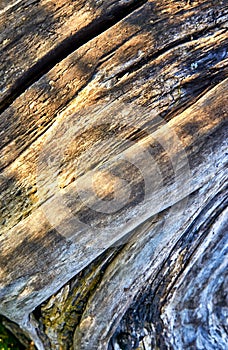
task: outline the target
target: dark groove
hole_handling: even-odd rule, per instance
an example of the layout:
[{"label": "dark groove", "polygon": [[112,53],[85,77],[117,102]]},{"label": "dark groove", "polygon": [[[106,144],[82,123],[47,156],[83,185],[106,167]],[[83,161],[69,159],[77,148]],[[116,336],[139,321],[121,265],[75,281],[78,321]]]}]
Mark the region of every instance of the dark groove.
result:
[{"label": "dark groove", "polygon": [[205,28],[193,34],[186,35],[186,36],[180,39],[178,39],[169,43],[162,48],[157,50],[156,52],[151,54],[146,57],[142,58],[141,60],[134,64],[130,67],[128,67],[117,74],[114,76],[118,79],[120,79],[127,73],[135,73],[153,60],[155,60],[160,56],[166,53],[166,52],[176,48],[181,45],[187,44],[187,43],[193,41],[191,40],[196,40],[203,36],[204,36],[210,32],[210,31],[215,29],[219,29],[219,27],[221,27],[216,24],[212,26],[205,29]]},{"label": "dark groove", "polygon": [[[220,197],[228,188],[226,185],[221,187],[219,192],[214,196],[198,214],[197,216],[175,244],[168,256],[162,264],[152,280],[149,279],[145,284],[146,287],[138,292],[132,304],[122,318],[119,324],[119,330],[117,329],[110,340],[108,349],[113,350],[114,348],[112,341],[118,338],[118,332],[128,334],[128,338],[129,342],[135,340],[135,334],[132,333],[131,329],[137,329],[138,333],[144,328],[148,328],[148,323],[156,321],[156,333],[161,334],[163,327],[159,328],[160,322],[161,324],[159,311],[167,301],[169,293],[173,288],[191,260],[193,256],[207,235],[207,227],[213,225],[217,217],[223,212],[227,205],[227,196],[220,202]],[[175,252],[177,252],[180,247],[183,252],[183,249],[187,248],[187,258],[184,262],[183,266],[170,285],[167,276],[172,275],[172,266],[171,271],[165,272],[170,265],[171,258]],[[140,310],[140,305],[144,305],[148,304],[152,311],[148,310],[146,315],[145,312],[145,307]],[[204,228],[203,232],[199,238],[197,236],[203,226]],[[208,215],[208,211],[214,206],[213,212]],[[160,344],[159,349],[165,349],[164,344]],[[206,218],[201,224],[202,217]],[[126,329],[126,325],[130,325],[128,330]],[[192,242],[196,243],[192,248]],[[169,289],[167,290],[167,285],[169,285]],[[153,307],[157,305],[157,309]],[[162,300],[159,299],[162,295]]]},{"label": "dark groove", "polygon": [[16,81],[9,91],[8,95],[0,104],[0,114],[11,105],[13,101],[26,91],[29,87],[37,81],[57,64],[63,60],[77,49],[101,34],[112,26],[116,24],[137,9],[144,5],[148,0],[140,0],[133,4],[123,6],[119,5],[115,9],[103,14],[93,22],[86,27],[81,29],[75,34],[67,38],[56,47],[55,47],[36,63],[21,77]]},{"label": "dark groove", "polygon": [[[208,34],[212,30],[220,28],[216,23],[215,25],[192,34],[187,35],[181,39],[178,39],[166,45],[162,48],[151,54],[143,58],[142,59],[116,74],[114,78],[120,79],[126,74],[136,73],[146,65],[150,63],[151,61],[155,60],[160,56],[173,49],[177,48],[178,46],[186,44],[192,40],[196,40],[201,37]],[[215,83],[210,79],[210,81],[206,87],[205,85],[203,91],[199,91],[199,96],[196,97],[192,103],[195,103],[204,94],[211,89],[217,84],[224,80],[224,72],[222,71],[215,76],[219,75],[219,78],[214,77]],[[85,84],[80,87],[76,94],[77,95],[84,89],[86,85],[92,81],[94,75],[98,70],[98,69],[103,62],[104,58],[117,49],[117,46],[108,53],[102,56],[98,64],[95,66],[90,78],[86,82]],[[189,101],[185,101],[187,102],[181,107],[189,107]],[[178,113],[180,113],[179,108],[178,109]],[[66,104],[73,98],[71,98]]]},{"label": "dark groove", "polygon": [[[213,224],[218,216],[224,211],[227,206],[228,200],[228,194],[220,203],[219,199],[223,192],[227,193],[228,186],[222,187],[220,190],[202,209],[198,214],[196,218],[192,221],[190,225],[182,235],[170,252],[168,256],[161,266],[160,270],[158,272],[155,277],[150,284],[151,286],[157,279],[157,278],[166,267],[170,265],[170,262],[173,255],[179,248],[183,249],[188,248],[188,253],[187,258],[184,262],[183,267],[181,268],[171,284],[167,294],[172,290],[178,280],[183,273],[186,268],[189,264],[194,254],[200,246],[207,235],[206,227]],[[205,227],[204,231],[198,239],[196,237],[196,243],[191,251],[192,246],[191,245],[203,225]],[[214,209],[210,216],[208,218],[207,214],[216,201],[218,204]],[[156,294],[161,286],[161,281],[156,287],[154,291],[154,295],[151,300],[153,301]],[[198,226],[197,226],[200,222],[202,217],[206,217],[205,221]],[[198,189],[192,193],[197,193],[199,189]],[[165,305],[165,298],[163,302]]]}]

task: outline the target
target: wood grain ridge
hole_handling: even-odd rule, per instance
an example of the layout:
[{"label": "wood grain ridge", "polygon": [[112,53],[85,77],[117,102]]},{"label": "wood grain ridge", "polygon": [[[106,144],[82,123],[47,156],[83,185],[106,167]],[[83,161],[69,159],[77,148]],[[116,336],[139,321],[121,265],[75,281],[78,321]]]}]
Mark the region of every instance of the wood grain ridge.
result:
[{"label": "wood grain ridge", "polygon": [[137,1],[133,0],[125,2],[121,1],[80,1],[75,2],[58,0],[54,2],[37,0],[31,1],[24,0],[6,8],[6,11],[0,14],[1,41],[1,50],[0,54],[2,63],[0,80],[1,82],[0,89],[1,93],[0,104],[0,111],[4,110],[18,96],[22,93],[32,84],[59,62],[75,50],[101,33],[129,14],[136,8],[141,6],[146,1]]},{"label": "wood grain ridge", "polygon": [[[41,201],[40,206],[13,228],[1,236],[1,313],[17,319],[29,312],[89,263],[115,242],[114,237],[119,240],[121,236],[132,230],[152,215],[156,214],[168,206],[172,206],[205,184],[213,177],[224,179],[224,151],[226,136],[225,120],[227,115],[222,92],[227,86],[227,79],[213,89],[191,107],[168,123],[170,127],[179,137],[181,144],[184,145],[190,169],[190,173],[182,165],[183,152],[170,136],[166,125],[153,134],[149,144],[147,135],[144,141],[146,146],[156,147],[152,140],[157,139],[164,145],[169,145],[167,151],[171,160],[173,154],[181,159],[176,164],[176,178],[171,182],[165,182],[159,187],[153,187],[147,195],[146,202],[142,198],[126,197],[127,203],[119,210],[110,215],[105,214],[92,216],[84,206],[90,203],[78,201],[77,188],[73,183],[68,185],[62,193],[58,186],[56,191],[52,195],[48,201],[43,196],[47,196],[53,188],[48,186],[49,179],[55,183],[56,168],[48,174],[47,164],[43,164],[46,176],[41,178],[40,186],[45,181],[41,195]],[[121,166],[121,177],[127,177],[130,185],[135,189],[133,194],[137,196],[137,185],[141,180],[139,176],[134,179],[135,170],[128,167],[128,162],[122,166],[114,157],[110,167],[108,161],[107,170],[116,171]],[[148,158],[144,168],[150,173],[142,175],[156,179],[157,173],[157,166],[147,164]],[[165,165],[163,179],[168,170],[166,157],[161,157],[162,151],[156,148],[161,170]],[[99,235],[91,235],[89,227],[98,227]],[[53,158],[55,152],[59,153],[59,147],[47,156]],[[216,162],[210,155],[211,146],[215,155]],[[112,113],[113,106],[110,104],[108,115]],[[189,127],[190,124],[197,126],[197,130]],[[109,154],[109,141],[106,149]],[[61,144],[65,149],[63,137]],[[93,195],[90,200],[93,206]],[[48,265],[48,276],[45,270]],[[216,138],[219,131],[220,139]],[[182,212],[179,207],[179,217]],[[81,223],[85,222],[87,229]],[[99,170],[99,163],[95,169]],[[142,159],[139,153],[138,159]],[[13,239],[14,245],[10,245]],[[105,152],[104,143],[102,147]],[[131,219],[128,223],[127,217]],[[12,258],[14,262],[12,267]]]}]

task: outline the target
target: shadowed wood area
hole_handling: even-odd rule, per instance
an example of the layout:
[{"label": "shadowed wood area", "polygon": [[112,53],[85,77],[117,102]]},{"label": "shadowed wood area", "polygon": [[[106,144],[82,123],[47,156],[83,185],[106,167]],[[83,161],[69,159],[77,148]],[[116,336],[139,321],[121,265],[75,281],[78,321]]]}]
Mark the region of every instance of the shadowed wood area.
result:
[{"label": "shadowed wood area", "polygon": [[227,145],[228,38],[227,34],[228,10],[225,1],[174,1],[170,0],[130,1],[75,1],[17,0],[1,3],[0,10],[1,44],[0,155],[0,312],[6,325],[28,349],[86,350],[213,349],[225,350],[228,342],[227,327]]}]

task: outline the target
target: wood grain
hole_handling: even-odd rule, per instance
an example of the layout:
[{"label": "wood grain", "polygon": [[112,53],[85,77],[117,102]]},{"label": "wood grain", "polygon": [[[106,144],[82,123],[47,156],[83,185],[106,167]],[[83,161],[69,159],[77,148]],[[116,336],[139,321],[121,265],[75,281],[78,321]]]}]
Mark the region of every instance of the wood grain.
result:
[{"label": "wood grain", "polygon": [[[144,2],[132,0],[126,2],[118,1],[82,1],[76,2],[59,0],[54,2],[45,0],[23,0],[13,2],[0,13],[1,43],[1,57],[3,65],[1,72],[1,94],[0,105],[1,109],[5,108],[34,81],[41,77],[53,66],[79,47],[96,36],[117,21],[124,17],[127,12]],[[6,24],[10,22],[10,27]]]},{"label": "wood grain", "polygon": [[[197,237],[183,239],[196,219],[205,223],[211,210],[204,209],[216,202],[213,214],[216,220],[208,228],[196,230],[206,240],[199,243],[202,251],[209,249],[212,232],[217,231],[218,243],[224,229],[222,204],[225,199],[227,130],[227,108],[225,92],[227,88],[227,9],[224,1],[152,1],[62,2],[22,0],[0,10],[3,43],[1,56],[3,60],[0,138],[1,157],[0,162],[0,224],[0,313],[18,324],[35,343],[38,349],[100,349],[133,348],[132,342],[135,336],[135,345],[143,347],[140,336],[153,341],[161,348],[169,345],[178,350],[178,336],[175,329],[182,323],[169,325],[170,316],[169,307],[179,312],[174,301],[176,292],[169,289],[169,278],[174,278],[180,257],[188,257],[183,244],[188,244],[196,256],[191,265],[199,264]],[[157,310],[156,317],[148,317],[146,330],[140,309],[152,289],[161,288],[160,300],[149,304]],[[181,277],[186,284],[194,278],[195,272],[192,266],[188,276],[184,265]],[[170,255],[173,256],[173,269],[164,270]],[[139,327],[132,314],[132,307],[138,310]],[[163,297],[168,299],[167,292],[171,297],[164,303],[164,312],[159,309]],[[180,295],[184,297],[187,287],[180,288]],[[164,271],[164,288],[159,282]],[[158,335],[162,323],[165,335]],[[190,346],[186,337],[181,346]],[[210,250],[216,256],[217,247]],[[55,305],[60,301],[58,313]],[[210,258],[203,269],[210,265]],[[130,323],[135,332],[129,330]],[[200,345],[194,339],[196,348]]]}]

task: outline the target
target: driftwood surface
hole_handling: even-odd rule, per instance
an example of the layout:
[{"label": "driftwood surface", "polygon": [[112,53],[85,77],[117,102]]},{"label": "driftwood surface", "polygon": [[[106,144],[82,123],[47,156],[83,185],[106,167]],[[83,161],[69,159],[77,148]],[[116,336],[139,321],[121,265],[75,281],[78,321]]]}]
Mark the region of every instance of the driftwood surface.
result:
[{"label": "driftwood surface", "polygon": [[38,350],[45,349],[107,350],[127,349],[225,349],[227,342],[227,242],[226,211],[227,189],[226,185],[228,60],[227,45],[227,28],[228,10],[225,1],[133,1],[68,1],[23,0],[3,2],[0,8],[1,46],[0,145],[1,149],[0,166],[0,314],[6,317],[6,324],[27,347],[31,339]]}]

